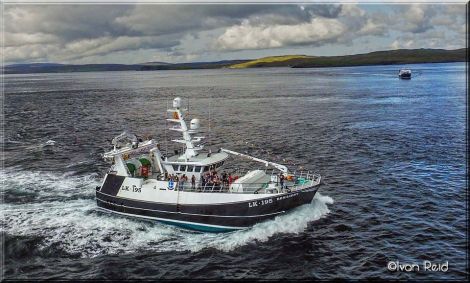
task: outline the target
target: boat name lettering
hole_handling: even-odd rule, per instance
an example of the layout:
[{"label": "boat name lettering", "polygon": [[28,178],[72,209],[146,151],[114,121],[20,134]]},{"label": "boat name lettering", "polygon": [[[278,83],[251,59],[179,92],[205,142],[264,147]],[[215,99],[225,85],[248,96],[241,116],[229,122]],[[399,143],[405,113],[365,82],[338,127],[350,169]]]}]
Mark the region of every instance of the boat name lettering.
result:
[{"label": "boat name lettering", "polygon": [[249,203],[249,208],[260,206],[273,203],[273,199],[265,199],[263,200],[253,201]]},{"label": "boat name lettering", "polygon": [[293,197],[298,195],[298,193],[292,193],[294,194],[290,194],[278,197],[275,199],[278,201],[289,198]]},{"label": "boat name lettering", "polygon": [[[136,192],[141,193],[141,187],[136,187],[138,186],[134,185],[132,187],[132,192]],[[121,186],[121,190],[126,191],[130,191],[130,190],[129,186]]]}]

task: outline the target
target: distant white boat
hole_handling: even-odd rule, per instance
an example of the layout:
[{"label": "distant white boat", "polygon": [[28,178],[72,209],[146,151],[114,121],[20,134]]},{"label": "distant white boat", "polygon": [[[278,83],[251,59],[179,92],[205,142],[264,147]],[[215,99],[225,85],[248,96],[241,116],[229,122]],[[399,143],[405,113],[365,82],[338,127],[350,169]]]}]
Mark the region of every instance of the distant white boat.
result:
[{"label": "distant white boat", "polygon": [[398,75],[400,79],[411,79],[411,70],[409,69],[400,69]]},{"label": "distant white boat", "polygon": [[47,140],[49,141],[45,142],[44,146],[53,146],[57,143],[53,140]]}]

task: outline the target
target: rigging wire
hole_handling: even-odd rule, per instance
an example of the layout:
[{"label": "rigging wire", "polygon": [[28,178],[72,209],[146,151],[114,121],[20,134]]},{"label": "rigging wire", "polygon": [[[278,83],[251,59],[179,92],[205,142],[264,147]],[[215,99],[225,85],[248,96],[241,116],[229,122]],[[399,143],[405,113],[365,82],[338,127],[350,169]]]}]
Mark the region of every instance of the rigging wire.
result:
[{"label": "rigging wire", "polygon": [[209,98],[209,135],[208,133],[209,139],[209,152],[211,152],[212,141],[211,138],[211,107],[212,95],[210,95]]},{"label": "rigging wire", "polygon": [[[168,115],[166,114],[169,112],[165,111],[164,113],[165,117],[164,116],[165,120],[165,131],[164,135],[165,143],[165,157],[169,156],[168,155],[168,144],[167,135],[168,123],[167,119]],[[166,109],[168,109],[168,100],[166,100]]]},{"label": "rigging wire", "polygon": [[[182,117],[179,118],[182,119],[184,118],[187,122],[189,119],[189,99],[190,98],[186,97],[187,102],[187,106],[186,110],[184,114],[184,116],[182,112]],[[183,151],[181,152],[186,152],[187,147],[185,143],[183,146]]]}]

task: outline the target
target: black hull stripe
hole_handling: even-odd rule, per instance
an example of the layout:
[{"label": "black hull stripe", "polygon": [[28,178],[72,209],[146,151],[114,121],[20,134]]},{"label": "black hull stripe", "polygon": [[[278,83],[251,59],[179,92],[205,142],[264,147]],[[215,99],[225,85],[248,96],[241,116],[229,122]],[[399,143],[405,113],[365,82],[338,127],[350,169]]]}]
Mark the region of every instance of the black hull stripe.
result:
[{"label": "black hull stripe", "polygon": [[134,208],[129,208],[121,206],[110,205],[106,203],[100,202],[98,204],[99,207],[125,214],[129,214],[137,216],[142,216],[146,218],[156,218],[169,220],[176,221],[194,223],[202,223],[210,225],[225,226],[242,227],[246,227],[273,217],[269,216],[265,216],[249,218],[233,217],[204,216],[200,215],[186,215],[179,213],[162,212],[152,211],[148,211],[140,209]]},{"label": "black hull stripe", "polygon": [[221,228],[231,230],[237,230],[246,229],[250,227],[251,226],[243,227],[224,226],[220,225],[213,225],[204,223],[200,223],[183,221],[174,220],[162,218],[144,216],[140,215],[131,214],[119,212],[101,207],[98,208],[106,212],[119,214],[137,218],[142,218],[155,220],[165,222],[171,222],[185,224],[196,224],[202,226],[206,226],[216,228]]},{"label": "black hull stripe", "polygon": [[202,205],[198,206],[170,205],[165,206],[118,198],[119,197],[105,197],[102,199],[97,193],[97,205],[103,208],[121,213],[139,216],[143,216],[147,218],[156,218],[193,223],[202,223],[212,225],[239,227],[246,227],[268,219],[273,218],[277,215],[304,204],[310,203],[317,190],[310,190],[299,193],[293,193],[289,198],[277,200],[273,195],[273,201],[263,205],[257,205],[250,207],[251,200],[241,204],[233,205],[228,204],[224,207],[220,206]]},{"label": "black hull stripe", "polygon": [[97,192],[96,198],[100,200],[116,206],[126,206],[130,208],[136,208],[164,212],[182,213],[200,215],[252,216],[265,215],[270,215],[276,212],[285,211],[306,203],[311,201],[317,189],[313,190],[306,190],[283,195],[273,196],[256,200],[248,200],[243,202],[227,203],[224,205],[213,205],[209,204],[191,205],[171,203],[159,203],[145,202],[138,200],[126,198],[108,196],[104,196]]}]

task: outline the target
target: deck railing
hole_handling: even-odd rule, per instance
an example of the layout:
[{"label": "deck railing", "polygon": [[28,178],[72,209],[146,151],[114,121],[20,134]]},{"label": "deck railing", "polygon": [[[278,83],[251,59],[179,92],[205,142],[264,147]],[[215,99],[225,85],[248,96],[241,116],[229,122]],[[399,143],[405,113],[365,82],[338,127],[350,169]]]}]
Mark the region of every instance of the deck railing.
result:
[{"label": "deck railing", "polygon": [[[190,182],[175,182],[175,190],[191,192],[211,192],[218,193],[222,192],[233,193],[253,194],[262,193],[273,193],[292,192],[320,184],[321,179],[321,175],[307,171],[302,171],[299,175],[287,174],[292,176],[291,180],[285,179],[282,187],[279,181],[275,182],[271,181],[262,183],[243,183],[219,184],[207,183],[203,185],[201,184],[197,184],[193,187]],[[242,191],[235,191],[231,189],[231,185],[241,186]]]}]

